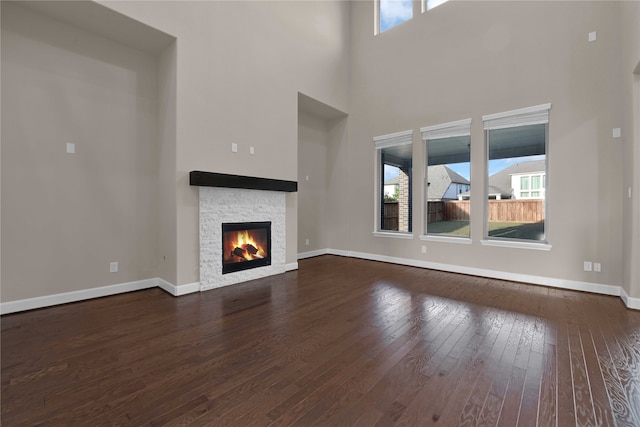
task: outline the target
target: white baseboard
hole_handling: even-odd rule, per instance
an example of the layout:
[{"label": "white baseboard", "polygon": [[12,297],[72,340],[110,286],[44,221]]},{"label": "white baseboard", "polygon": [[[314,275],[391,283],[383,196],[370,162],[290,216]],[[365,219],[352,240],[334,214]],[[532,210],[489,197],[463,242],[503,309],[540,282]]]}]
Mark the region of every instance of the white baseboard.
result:
[{"label": "white baseboard", "polygon": [[157,279],[146,279],[144,280],[136,281],[70,292],[19,300],[0,303],[0,313],[1,315],[51,306],[107,296],[128,292],[151,288],[158,286]]},{"label": "white baseboard", "polygon": [[177,286],[161,278],[157,278],[157,286],[174,296],[180,296],[200,291],[200,283],[196,282]]},{"label": "white baseboard", "polygon": [[629,296],[624,289],[624,288],[621,287],[621,297],[627,307],[633,309],[640,310],[640,298],[634,298]]},{"label": "white baseboard", "polygon": [[327,254],[328,249],[323,249],[319,250],[316,250],[299,253],[297,255],[297,260],[304,259],[319,256]]},{"label": "white baseboard", "polygon": [[351,252],[342,250],[332,249],[324,248],[326,249],[315,250],[306,252],[298,253],[297,258],[299,259],[297,260],[304,259],[324,255],[336,255],[340,256],[351,257]]},{"label": "white baseboard", "polygon": [[292,263],[289,263],[285,265],[285,272],[296,270],[298,269],[298,263],[296,262]]},{"label": "white baseboard", "polygon": [[563,289],[582,291],[621,297],[628,308],[640,310],[640,298],[630,298],[621,286],[578,281],[515,273],[455,265],[438,263],[360,252],[329,249],[324,249],[315,251],[298,254],[298,260],[311,256],[317,256],[327,254],[343,256],[424,268],[483,277],[541,285]]},{"label": "white baseboard", "polygon": [[[298,260],[326,254],[358,258],[450,272],[554,287],[564,289],[576,290],[608,295],[620,296],[626,306],[631,309],[640,310],[640,298],[630,297],[621,286],[592,283],[506,272],[422,261],[360,252],[329,249],[323,249],[298,254]],[[161,278],[152,278],[143,280],[39,297],[0,303],[0,315],[46,307],[140,290],[159,287],[174,296],[180,296],[200,291],[200,283],[196,282],[177,286]],[[286,271],[298,269],[298,262],[286,264]]]}]

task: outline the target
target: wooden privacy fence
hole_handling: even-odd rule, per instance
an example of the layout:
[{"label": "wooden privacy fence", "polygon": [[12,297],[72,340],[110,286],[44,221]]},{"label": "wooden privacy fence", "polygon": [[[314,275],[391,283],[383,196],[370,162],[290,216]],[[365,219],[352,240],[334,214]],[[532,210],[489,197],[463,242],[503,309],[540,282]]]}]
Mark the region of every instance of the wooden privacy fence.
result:
[{"label": "wooden privacy fence", "polygon": [[[544,221],[544,205],[543,200],[488,200],[488,216],[490,222],[516,222],[529,223]],[[427,209],[428,223],[442,221],[469,221],[470,203],[469,199],[461,201],[435,201],[427,203]]]},{"label": "wooden privacy fence", "polygon": [[383,225],[382,230],[399,230],[399,202],[384,202]]},{"label": "wooden privacy fence", "polygon": [[490,200],[488,207],[488,217],[490,222],[514,222],[531,223],[544,221],[544,205],[543,200],[539,199],[533,200]]}]

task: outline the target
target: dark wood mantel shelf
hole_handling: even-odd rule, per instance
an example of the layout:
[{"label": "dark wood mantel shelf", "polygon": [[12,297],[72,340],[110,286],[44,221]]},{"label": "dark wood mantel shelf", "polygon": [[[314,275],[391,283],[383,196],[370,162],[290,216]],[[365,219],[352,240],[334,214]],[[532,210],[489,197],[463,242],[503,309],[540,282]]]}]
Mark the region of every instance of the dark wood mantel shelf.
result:
[{"label": "dark wood mantel shelf", "polygon": [[297,192],[297,181],[291,181],[263,178],[210,172],[196,171],[190,171],[190,185],[195,186],[221,187],[230,188],[236,188],[262,190],[272,191]]}]

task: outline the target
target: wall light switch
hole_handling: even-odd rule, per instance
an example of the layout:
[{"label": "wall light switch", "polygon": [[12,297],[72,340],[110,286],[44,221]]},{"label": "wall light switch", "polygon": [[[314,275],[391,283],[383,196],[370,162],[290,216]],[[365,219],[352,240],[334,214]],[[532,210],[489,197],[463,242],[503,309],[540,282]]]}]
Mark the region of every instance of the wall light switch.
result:
[{"label": "wall light switch", "polygon": [[424,255],[426,252],[426,246],[424,245],[422,246],[421,247],[421,251]]},{"label": "wall light switch", "polygon": [[75,144],[73,143],[66,143],[66,153],[71,154],[75,154]]},{"label": "wall light switch", "polygon": [[592,262],[588,261],[584,261],[584,271],[592,271]]},{"label": "wall light switch", "polygon": [[305,177],[306,181],[309,181],[309,176],[308,175]]},{"label": "wall light switch", "polygon": [[254,155],[255,154],[255,150],[254,147],[250,147],[250,150],[249,151],[251,155]]},{"label": "wall light switch", "polygon": [[237,153],[238,149],[238,147],[237,143],[232,143],[231,146],[231,150],[233,153]]},{"label": "wall light switch", "polygon": [[597,262],[596,261],[593,265],[594,271],[597,272],[601,272],[601,264]]},{"label": "wall light switch", "polygon": [[588,33],[588,41],[591,42],[596,41],[596,33],[595,31]]},{"label": "wall light switch", "polygon": [[310,240],[308,239],[305,240],[305,244],[307,247],[310,243]]},{"label": "wall light switch", "polygon": [[614,138],[620,138],[621,136],[621,128],[613,128],[612,134]]}]

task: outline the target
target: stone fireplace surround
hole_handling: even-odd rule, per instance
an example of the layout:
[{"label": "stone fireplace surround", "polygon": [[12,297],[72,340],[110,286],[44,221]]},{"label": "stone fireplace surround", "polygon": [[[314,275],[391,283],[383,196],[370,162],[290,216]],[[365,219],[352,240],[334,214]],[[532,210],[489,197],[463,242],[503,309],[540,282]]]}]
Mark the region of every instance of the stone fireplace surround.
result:
[{"label": "stone fireplace surround", "polygon": [[[286,271],[286,192],[297,191],[297,182],[195,171],[191,171],[189,184],[199,186],[199,225],[200,247],[200,290],[203,291],[282,273]],[[271,220],[271,265],[222,275],[222,223],[235,222],[261,222]]]}]

